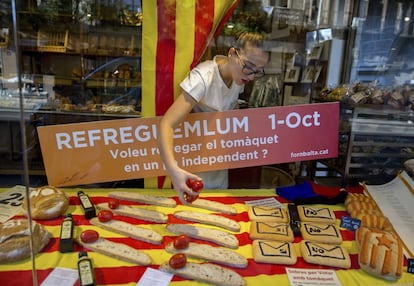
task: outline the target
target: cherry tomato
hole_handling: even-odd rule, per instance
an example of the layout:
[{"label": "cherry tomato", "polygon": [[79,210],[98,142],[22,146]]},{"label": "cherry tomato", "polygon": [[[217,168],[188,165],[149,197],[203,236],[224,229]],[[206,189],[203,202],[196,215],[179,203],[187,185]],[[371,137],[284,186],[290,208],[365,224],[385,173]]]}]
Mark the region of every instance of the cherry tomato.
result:
[{"label": "cherry tomato", "polygon": [[202,181],[200,180],[194,180],[190,178],[186,182],[187,186],[192,189],[192,190],[196,192],[200,192],[203,188],[204,186]]},{"label": "cherry tomato", "polygon": [[182,268],[186,265],[187,259],[186,255],[182,253],[177,253],[170,258],[169,263],[170,267],[174,268],[172,269],[177,269]]},{"label": "cherry tomato", "polygon": [[101,210],[98,214],[98,218],[100,222],[106,222],[110,221],[113,217],[113,213],[109,210]]},{"label": "cherry tomato", "polygon": [[190,203],[194,201],[198,198],[198,194],[196,195],[192,195],[185,193],[184,194],[184,198],[186,201]]},{"label": "cherry tomato", "polygon": [[86,230],[82,232],[80,236],[81,241],[87,243],[91,243],[97,241],[99,237],[99,233],[97,231],[93,230]]},{"label": "cherry tomato", "polygon": [[190,237],[187,235],[180,235],[173,241],[173,245],[175,249],[184,249],[188,247],[190,241]]},{"label": "cherry tomato", "polygon": [[119,202],[118,200],[114,198],[110,198],[108,202],[108,207],[111,209],[117,209],[119,206]]}]

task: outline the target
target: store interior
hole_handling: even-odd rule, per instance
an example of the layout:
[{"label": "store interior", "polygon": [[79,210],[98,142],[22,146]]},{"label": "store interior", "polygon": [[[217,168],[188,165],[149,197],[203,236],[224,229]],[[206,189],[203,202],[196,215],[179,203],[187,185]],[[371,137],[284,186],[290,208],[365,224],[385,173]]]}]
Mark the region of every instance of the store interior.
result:
[{"label": "store interior", "polygon": [[[32,0],[0,1],[0,280],[3,285],[57,285],[47,279],[70,280],[67,285],[137,285],[146,278],[152,281],[144,285],[194,286],[199,285],[377,285],[414,285],[413,201],[414,151],[414,0],[231,0],[175,0],[164,1],[142,0]],[[197,196],[193,197],[177,192],[166,174],[166,165],[155,164],[160,151],[152,146],[156,140],[157,122],[180,93],[179,83],[197,63],[227,53],[233,47],[233,39],[243,31],[260,33],[265,38],[264,48],[270,57],[263,76],[246,84],[237,101],[239,110],[188,114],[192,120],[206,118],[217,118],[242,114],[253,122],[265,122],[263,114],[274,112],[265,119],[274,124],[269,138],[276,142],[259,144],[255,154],[263,155],[258,161],[236,160],[229,163],[228,189],[194,189],[190,182],[185,183]],[[186,252],[192,244],[219,248],[242,261],[240,266],[232,259],[223,262],[216,254],[217,248],[203,248],[202,253],[173,262],[174,252]],[[276,121],[276,114],[286,112],[298,119],[301,110],[313,110],[298,121],[305,135],[280,131],[291,123]],[[213,142],[205,140],[203,148],[178,155],[192,159],[206,151],[215,156],[227,148],[204,147]],[[18,226],[9,236],[20,241],[23,250],[16,255],[16,242],[5,246],[2,232]],[[143,148],[130,150],[142,129],[150,143],[139,141]],[[30,204],[43,196],[62,205]],[[239,139],[235,127],[231,143],[246,142],[251,132]],[[215,280],[224,273],[239,282],[233,284]],[[289,146],[269,159],[265,155],[280,146]],[[133,174],[125,167],[144,166],[154,164]],[[324,128],[316,126],[320,114],[313,107],[324,115]],[[193,269],[187,272],[188,264],[206,275],[200,278]],[[175,142],[193,143],[187,138],[174,137]],[[123,130],[120,143],[113,130]],[[252,130],[271,130],[257,124]],[[239,73],[247,66],[240,58]],[[89,283],[82,284],[83,275],[88,275]],[[331,155],[324,146],[335,146]],[[108,137],[95,135],[103,129]],[[174,152],[185,153],[181,145]],[[151,151],[140,158],[139,151]],[[289,150],[290,144],[303,149]],[[205,139],[199,134],[194,142]],[[262,71],[253,69],[253,76]],[[82,271],[82,262],[89,271]]]},{"label": "store interior", "polygon": [[[284,176],[283,180],[299,182],[308,179],[316,179],[327,184],[353,185],[364,179],[374,183],[382,183],[393,178],[398,171],[404,168],[404,162],[414,157],[410,134],[359,135],[352,132],[352,121],[358,117],[378,117],[378,127],[384,122],[383,110],[388,114],[385,123],[401,124],[412,119],[413,99],[412,83],[414,63],[410,53],[413,43],[412,1],[384,1],[380,4],[369,1],[251,1],[240,2],[218,36],[208,46],[201,60],[227,51],[231,37],[241,30],[258,30],[265,34],[271,58],[265,70],[266,76],[248,85],[239,102],[241,108],[254,108],[328,102],[341,102],[340,131],[338,135],[339,157],[309,162],[294,162],[265,166],[266,178],[260,178],[262,170],[252,171],[257,174],[254,183],[237,183],[230,177],[231,187],[258,188],[263,181],[274,180],[269,174],[269,167],[275,168],[275,177]],[[24,151],[27,155],[29,175],[33,184],[47,181],[36,130],[38,126],[134,117],[142,116],[142,103],[148,98],[141,91],[142,8],[140,2],[92,5],[86,9],[82,1],[76,2],[79,7],[61,6],[59,1],[44,1],[33,5],[34,10],[23,5],[17,6],[19,30],[19,51],[14,47],[11,11],[11,5],[2,2],[5,17],[1,17],[0,65],[1,87],[0,107],[2,112],[0,150],[2,160],[0,185],[8,186],[11,181],[18,182],[24,177]],[[142,180],[138,178],[129,182],[113,182],[113,186],[143,186]],[[235,178],[253,169],[231,171]],[[19,90],[22,94],[23,114],[19,109]],[[365,141],[374,141],[377,146],[367,147]],[[21,76],[21,89],[18,88],[17,75]],[[22,119],[25,131],[22,135]]]}]

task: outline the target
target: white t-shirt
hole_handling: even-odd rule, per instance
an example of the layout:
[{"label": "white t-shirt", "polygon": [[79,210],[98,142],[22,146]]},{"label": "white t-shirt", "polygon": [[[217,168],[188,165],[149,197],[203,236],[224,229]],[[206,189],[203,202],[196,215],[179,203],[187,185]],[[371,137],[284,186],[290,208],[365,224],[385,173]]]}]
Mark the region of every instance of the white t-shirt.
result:
[{"label": "white t-shirt", "polygon": [[[244,89],[244,85],[238,85],[233,82],[230,88],[224,82],[220,74],[216,60],[219,57],[225,57],[223,56],[216,56],[212,59],[201,63],[191,70],[190,74],[186,77],[180,85],[183,90],[195,99],[198,103],[193,107],[193,112],[205,112],[230,110],[235,109],[239,95]],[[213,171],[198,173],[198,174],[203,180],[204,188],[209,189],[228,189],[228,170],[219,170],[217,171]]]}]

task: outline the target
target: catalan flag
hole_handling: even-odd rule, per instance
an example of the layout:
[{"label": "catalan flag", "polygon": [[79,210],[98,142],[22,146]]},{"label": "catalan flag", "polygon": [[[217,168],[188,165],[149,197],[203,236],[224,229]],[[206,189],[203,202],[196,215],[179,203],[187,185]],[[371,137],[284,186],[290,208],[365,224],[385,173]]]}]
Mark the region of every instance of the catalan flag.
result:
[{"label": "catalan flag", "polygon": [[[181,91],[179,85],[193,66],[197,64],[210,42],[230,16],[240,0],[143,0],[142,64],[142,117],[163,115]],[[159,181],[156,187],[162,187],[164,180]],[[150,187],[150,180],[146,180],[146,187]]]}]

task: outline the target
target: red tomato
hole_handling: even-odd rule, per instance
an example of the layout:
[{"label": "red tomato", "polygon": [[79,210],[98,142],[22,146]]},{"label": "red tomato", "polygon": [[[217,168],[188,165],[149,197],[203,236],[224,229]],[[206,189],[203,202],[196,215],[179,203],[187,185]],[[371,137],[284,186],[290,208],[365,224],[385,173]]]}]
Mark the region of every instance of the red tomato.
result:
[{"label": "red tomato", "polygon": [[190,237],[187,235],[180,235],[174,240],[173,245],[175,249],[184,249],[188,247],[190,241]]},{"label": "red tomato", "polygon": [[170,258],[169,263],[170,267],[171,267],[174,269],[182,268],[186,265],[187,259],[186,255],[182,253],[177,253]]},{"label": "red tomato", "polygon": [[190,195],[186,193],[184,193],[184,199],[188,202],[190,203],[194,201],[198,198],[198,194],[196,195]]},{"label": "red tomato", "polygon": [[108,202],[108,207],[111,209],[117,209],[119,206],[119,202],[118,200],[114,198],[110,198]]},{"label": "red tomato", "polygon": [[106,222],[110,221],[113,217],[113,213],[109,210],[101,210],[98,214],[98,218],[100,222]]},{"label": "red tomato", "polygon": [[202,181],[200,180],[194,180],[190,178],[191,179],[188,179],[186,183],[188,187],[192,189],[192,190],[196,192],[200,192],[203,188],[204,186]]},{"label": "red tomato", "polygon": [[99,237],[99,233],[97,231],[93,230],[86,230],[82,232],[80,236],[81,241],[87,243],[91,243],[97,241]]}]

